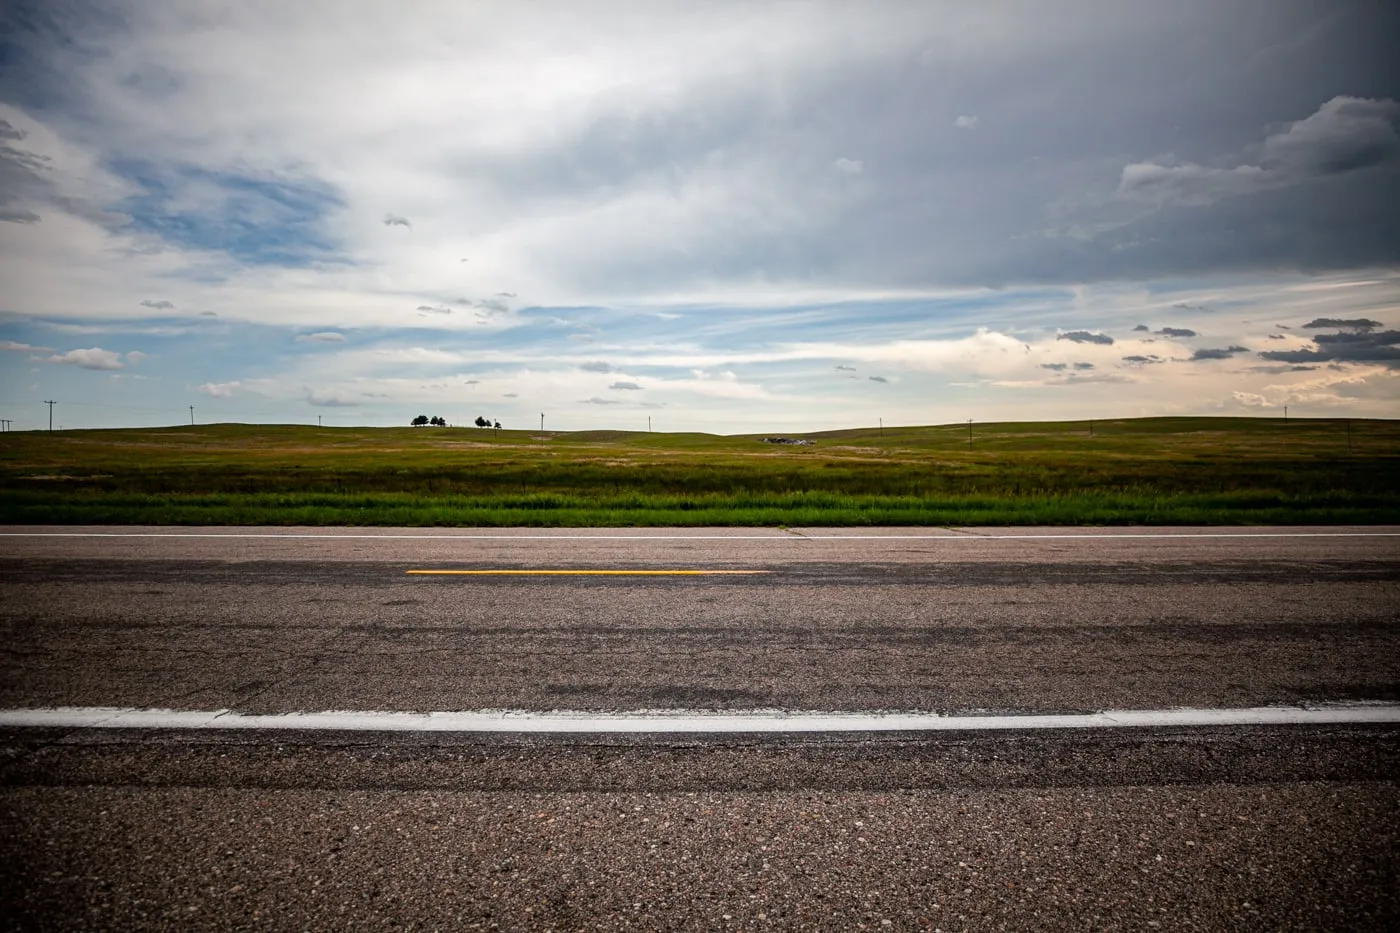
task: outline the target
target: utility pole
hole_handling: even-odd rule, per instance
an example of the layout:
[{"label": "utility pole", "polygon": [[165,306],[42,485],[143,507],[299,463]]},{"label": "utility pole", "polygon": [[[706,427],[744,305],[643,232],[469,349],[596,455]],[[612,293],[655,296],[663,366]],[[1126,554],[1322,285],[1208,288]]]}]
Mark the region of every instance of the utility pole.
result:
[{"label": "utility pole", "polygon": [[972,425],[973,419],[969,418],[968,421],[968,442],[970,448],[973,441],[972,429]]},{"label": "utility pole", "polygon": [[194,406],[190,404],[189,408],[190,414],[190,423],[193,427],[194,423]]},{"label": "utility pole", "polygon": [[53,429],[53,407],[57,402],[53,400],[46,400],[43,402],[49,406],[49,432],[52,433]]},{"label": "utility pole", "polygon": [[883,439],[883,419],[879,417],[879,436]]},{"label": "utility pole", "polygon": [[322,426],[322,415],[318,414],[318,428]]},{"label": "utility pole", "polygon": [[1284,405],[1284,420],[1286,424],[1288,420],[1288,406]]},{"label": "utility pole", "polygon": [[652,433],[652,420],[651,416],[648,416],[648,433]]},{"label": "utility pole", "polygon": [[543,411],[540,416],[541,420],[541,428],[540,428],[542,435],[544,431],[544,422],[545,416]]}]

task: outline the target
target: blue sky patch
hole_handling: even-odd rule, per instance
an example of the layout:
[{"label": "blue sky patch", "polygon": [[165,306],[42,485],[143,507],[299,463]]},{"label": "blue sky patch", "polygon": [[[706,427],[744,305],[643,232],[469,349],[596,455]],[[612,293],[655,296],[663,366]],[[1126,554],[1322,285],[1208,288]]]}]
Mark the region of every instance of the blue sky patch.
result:
[{"label": "blue sky patch", "polygon": [[308,266],[347,260],[325,228],[326,216],[346,206],[343,198],[332,186],[316,180],[261,177],[206,169],[188,164],[165,166],[134,160],[115,160],[107,167],[141,187],[142,193],[110,206],[131,216],[134,230],[155,234],[173,246],[224,253],[249,265]]}]

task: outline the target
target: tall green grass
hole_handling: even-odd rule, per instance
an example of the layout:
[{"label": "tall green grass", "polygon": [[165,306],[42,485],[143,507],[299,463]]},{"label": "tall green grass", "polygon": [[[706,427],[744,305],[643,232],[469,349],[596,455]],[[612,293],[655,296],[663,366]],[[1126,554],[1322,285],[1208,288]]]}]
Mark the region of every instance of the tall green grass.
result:
[{"label": "tall green grass", "polygon": [[542,435],[451,429],[341,429],[232,425],[149,430],[0,434],[0,521],[11,523],[390,525],[497,526],[1152,524],[1400,523],[1400,422],[1269,421],[1256,419],[1145,419],[1095,423],[1091,437],[1086,423],[1027,423],[975,426],[971,444],[964,425],[811,434],[812,447],[777,447],[751,437],[605,432]]}]

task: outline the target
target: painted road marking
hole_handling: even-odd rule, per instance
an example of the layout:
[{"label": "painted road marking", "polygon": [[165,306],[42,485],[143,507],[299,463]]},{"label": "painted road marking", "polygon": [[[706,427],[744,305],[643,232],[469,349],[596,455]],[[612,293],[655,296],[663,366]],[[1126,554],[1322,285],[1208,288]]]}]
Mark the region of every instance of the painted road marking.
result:
[{"label": "painted road marking", "polygon": [[653,569],[521,569],[517,570],[507,569],[465,570],[441,569],[410,569],[405,572],[410,575],[556,575],[579,576],[633,576],[637,575],[658,576],[750,575],[770,573],[766,570],[710,570],[688,569],[669,570]]},{"label": "painted road marking", "polygon": [[1400,724],[1400,703],[1336,703],[1306,707],[1267,707],[1228,709],[1122,710],[1080,714],[985,715],[941,715],[934,713],[868,713],[760,711],[721,714],[698,710],[650,710],[626,713],[546,712],[495,710],[446,712],[336,711],[258,715],[224,710],[204,711],[79,707],[0,710],[0,728],[51,728],[292,730],[478,733],[817,733],[835,732],[1064,730],[1145,727],[1198,727],[1367,724]]},{"label": "painted road marking", "polygon": [[920,540],[956,541],[1142,539],[1245,538],[1371,538],[1400,537],[1400,532],[1215,532],[1088,534],[985,534],[970,530],[943,534],[875,535],[815,535],[798,532],[755,535],[503,535],[477,534],[356,534],[127,532],[0,532],[0,538],[189,538],[351,540],[520,540],[543,541],[591,540],[622,542],[686,540],[819,542],[824,541],[897,541]]}]

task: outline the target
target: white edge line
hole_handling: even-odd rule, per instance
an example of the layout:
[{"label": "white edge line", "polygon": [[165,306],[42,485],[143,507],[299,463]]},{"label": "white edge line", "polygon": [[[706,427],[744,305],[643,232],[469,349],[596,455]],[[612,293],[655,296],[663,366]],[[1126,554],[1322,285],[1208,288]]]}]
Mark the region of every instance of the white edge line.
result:
[{"label": "white edge line", "polygon": [[1400,724],[1400,704],[1376,703],[1325,704],[1311,707],[1265,707],[1230,709],[1120,710],[1082,714],[982,715],[942,715],[934,713],[831,713],[767,711],[724,713],[690,710],[607,713],[498,710],[423,712],[383,711],[334,711],[275,714],[244,714],[227,710],[206,711],[93,707],[68,707],[0,710],[0,728],[67,728],[176,730],[292,730],[370,732],[515,733],[597,734],[602,733],[806,733],[920,731],[988,731],[1210,726]]}]

